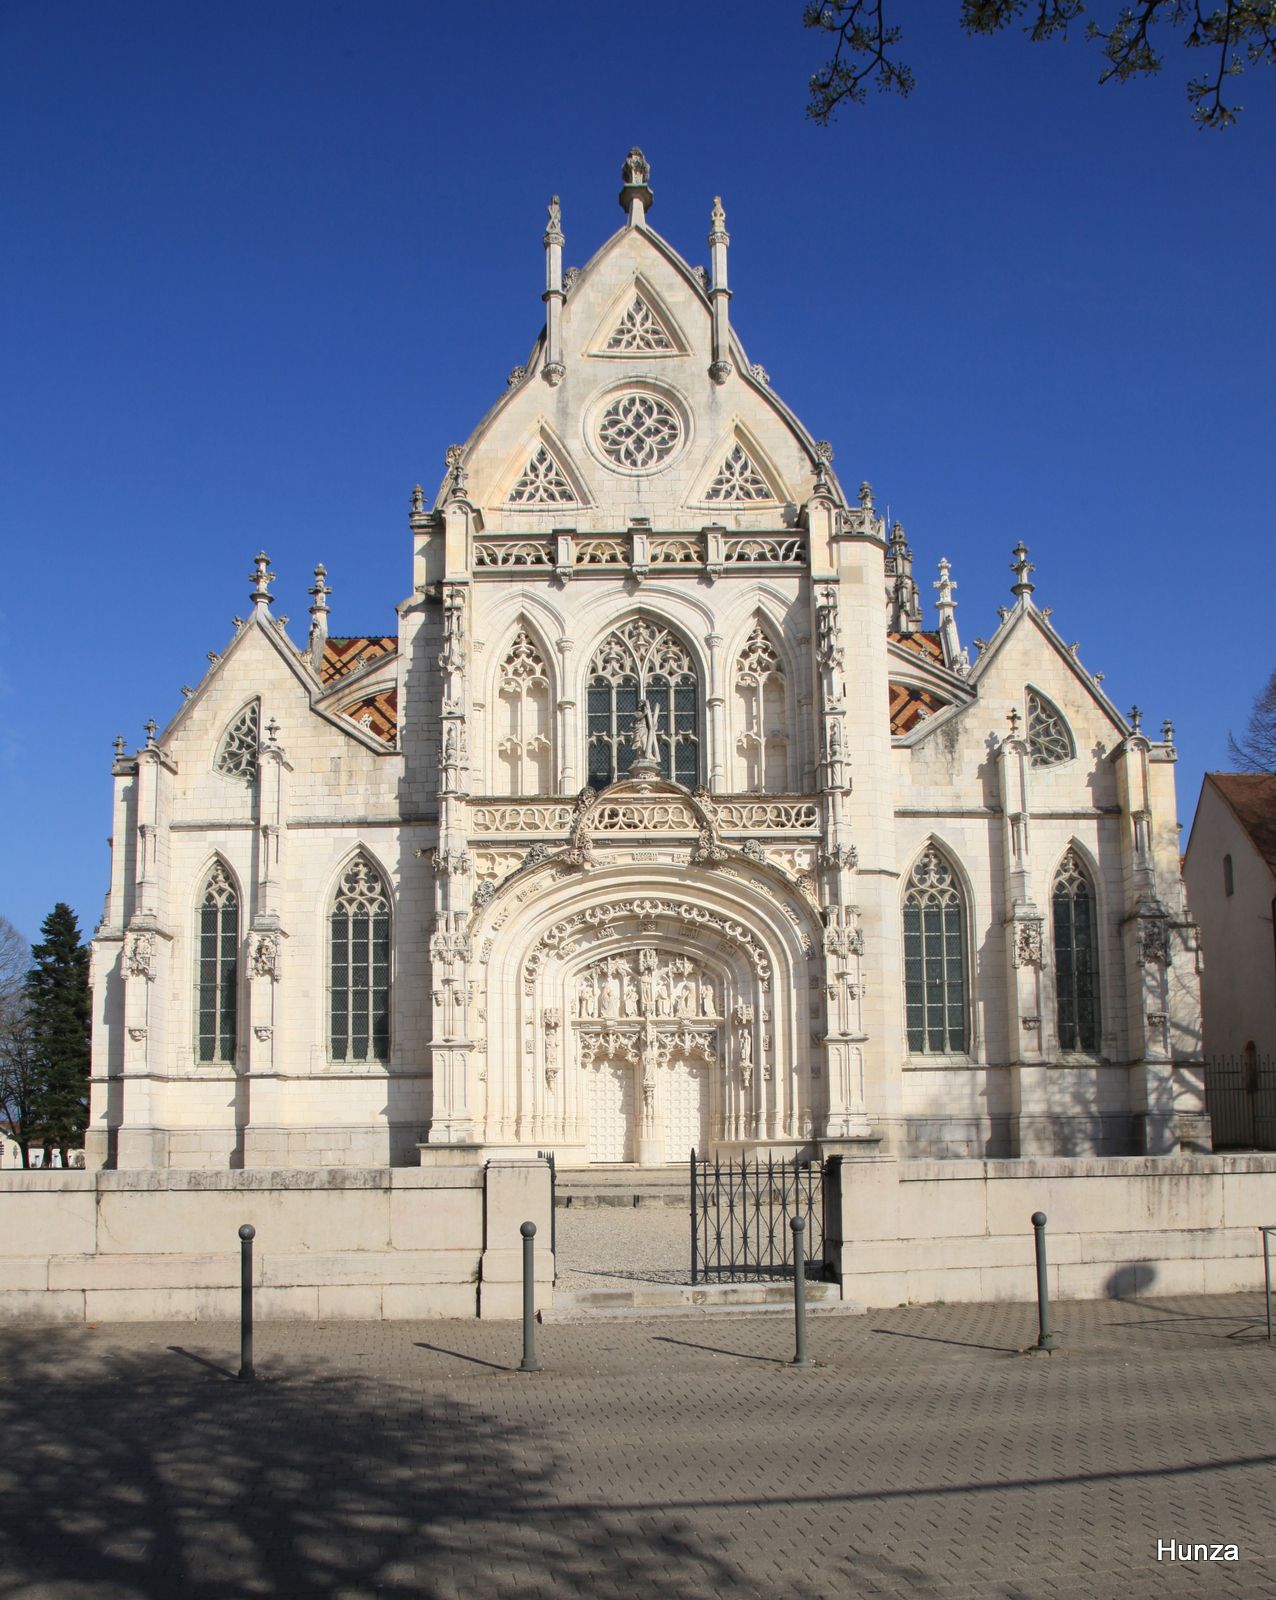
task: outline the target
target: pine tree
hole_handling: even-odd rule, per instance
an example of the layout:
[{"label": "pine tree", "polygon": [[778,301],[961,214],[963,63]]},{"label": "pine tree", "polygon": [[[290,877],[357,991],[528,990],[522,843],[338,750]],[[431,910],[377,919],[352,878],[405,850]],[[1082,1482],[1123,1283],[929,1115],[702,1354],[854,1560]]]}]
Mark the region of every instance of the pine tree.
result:
[{"label": "pine tree", "polygon": [[27,977],[26,988],[33,1044],[39,1071],[40,1087],[35,1120],[39,1127],[34,1141],[44,1144],[46,1165],[53,1147],[61,1150],[64,1166],[68,1163],[70,1150],[82,1148],[88,1116],[91,1020],[88,974],[89,950],[81,944],[77,919],[69,906],[59,901],[42,925],[43,941],[32,947],[33,965]]}]

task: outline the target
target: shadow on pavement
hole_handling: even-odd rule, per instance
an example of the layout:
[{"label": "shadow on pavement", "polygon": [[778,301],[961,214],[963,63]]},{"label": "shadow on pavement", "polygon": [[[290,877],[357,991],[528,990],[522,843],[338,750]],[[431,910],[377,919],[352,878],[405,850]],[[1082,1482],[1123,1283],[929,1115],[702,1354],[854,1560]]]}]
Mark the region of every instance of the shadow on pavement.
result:
[{"label": "shadow on pavement", "polygon": [[672,1597],[738,1587],[743,1575],[676,1511],[644,1518],[642,1527],[578,1504],[565,1511],[554,1499],[558,1460],[551,1431],[522,1427],[449,1395],[343,1375],[322,1378],[273,1358],[256,1385],[228,1380],[215,1362],[182,1347],[143,1353],[95,1348],[91,1340],[46,1329],[5,1336],[6,1378],[0,1393],[0,1492],[5,1532],[0,1547],[0,1596],[92,1594],[96,1600],[305,1596],[433,1595],[440,1575],[492,1595],[547,1593],[571,1597],[616,1592]]}]

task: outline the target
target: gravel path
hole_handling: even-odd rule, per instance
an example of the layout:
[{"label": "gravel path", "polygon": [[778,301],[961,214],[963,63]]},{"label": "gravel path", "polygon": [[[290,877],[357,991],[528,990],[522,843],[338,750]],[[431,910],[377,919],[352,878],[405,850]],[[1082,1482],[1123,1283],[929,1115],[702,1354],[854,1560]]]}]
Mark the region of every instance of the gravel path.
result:
[{"label": "gravel path", "polygon": [[690,1282],[690,1228],[688,1212],[681,1206],[649,1205],[637,1207],[603,1205],[559,1207],[557,1214],[557,1266],[559,1287],[576,1289],[603,1288],[631,1282]]}]

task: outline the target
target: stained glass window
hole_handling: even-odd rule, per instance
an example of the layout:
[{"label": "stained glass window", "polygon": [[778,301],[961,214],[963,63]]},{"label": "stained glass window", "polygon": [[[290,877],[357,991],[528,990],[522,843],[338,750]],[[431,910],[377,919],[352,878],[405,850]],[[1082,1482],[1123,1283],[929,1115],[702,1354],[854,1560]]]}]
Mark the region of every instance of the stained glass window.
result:
[{"label": "stained glass window", "polygon": [[196,916],[196,993],[197,1061],[234,1063],[237,1043],[238,915],[237,895],[224,866],[219,861],[211,871]]},{"label": "stained glass window", "polygon": [[692,788],[699,778],[699,685],[692,658],[684,645],[666,627],[639,617],[609,635],[595,652],[589,667],[587,697],[588,779],[590,786],[599,790],[627,774],[638,751],[633,730],[639,707],[644,701],[651,707],[655,722],[662,775]]},{"label": "stained glass window", "polygon": [[390,907],[385,885],[376,870],[361,855],[343,873],[330,916],[330,1032],[331,1058],[335,1061],[383,1061],[389,1058],[390,1024]]},{"label": "stained glass window", "polygon": [[910,1053],[959,1053],[967,1050],[967,1000],[964,955],[964,905],[951,867],[935,846],[929,845],[912,869],[905,892],[903,913],[906,1020]]},{"label": "stained glass window", "polygon": [[1053,926],[1059,1045],[1065,1051],[1096,1051],[1099,1045],[1099,992],[1097,962],[1097,923],[1093,887],[1074,850],[1064,856],[1055,878],[1052,893]]}]

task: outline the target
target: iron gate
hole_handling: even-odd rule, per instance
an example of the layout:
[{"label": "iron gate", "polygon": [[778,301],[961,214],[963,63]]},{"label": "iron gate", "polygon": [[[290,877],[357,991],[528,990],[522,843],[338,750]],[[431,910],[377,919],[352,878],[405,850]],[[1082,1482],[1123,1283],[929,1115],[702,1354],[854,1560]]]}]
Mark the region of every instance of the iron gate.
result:
[{"label": "iron gate", "polygon": [[794,1271],[791,1219],[799,1215],[805,1219],[806,1278],[822,1279],[825,1273],[824,1170],[819,1163],[795,1158],[791,1161],[742,1157],[738,1160],[701,1157],[691,1151],[691,1283],[710,1281],[734,1282],[792,1278]]}]

